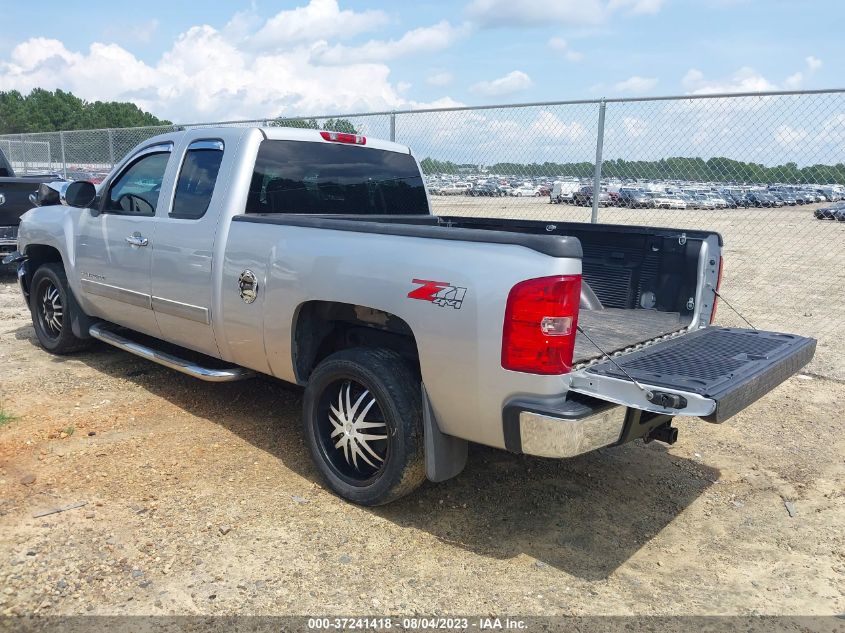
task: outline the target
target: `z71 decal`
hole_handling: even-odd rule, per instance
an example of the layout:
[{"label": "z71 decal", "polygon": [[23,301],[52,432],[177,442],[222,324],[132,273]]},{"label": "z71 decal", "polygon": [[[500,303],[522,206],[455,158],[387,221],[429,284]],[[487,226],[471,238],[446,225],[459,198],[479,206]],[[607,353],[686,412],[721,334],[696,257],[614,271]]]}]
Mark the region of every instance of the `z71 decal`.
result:
[{"label": "z71 decal", "polygon": [[412,299],[416,299],[430,302],[441,307],[452,307],[455,309],[460,309],[466,292],[466,288],[454,286],[446,282],[415,279],[411,282],[420,286],[408,293],[408,297]]}]

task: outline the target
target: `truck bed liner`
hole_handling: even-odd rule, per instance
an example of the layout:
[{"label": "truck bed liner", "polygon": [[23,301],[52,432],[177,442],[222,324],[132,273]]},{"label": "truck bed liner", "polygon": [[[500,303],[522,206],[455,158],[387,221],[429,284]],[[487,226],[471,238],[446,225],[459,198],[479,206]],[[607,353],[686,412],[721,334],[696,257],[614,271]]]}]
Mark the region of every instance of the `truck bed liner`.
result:
[{"label": "truck bed liner", "polygon": [[[682,319],[679,313],[640,309],[621,309],[610,308],[599,310],[581,310],[579,314],[579,325],[602,349],[609,354],[643,342],[682,330],[689,325],[689,318]],[[603,355],[580,331],[576,337],[575,349],[572,363],[579,363],[603,357]]]}]

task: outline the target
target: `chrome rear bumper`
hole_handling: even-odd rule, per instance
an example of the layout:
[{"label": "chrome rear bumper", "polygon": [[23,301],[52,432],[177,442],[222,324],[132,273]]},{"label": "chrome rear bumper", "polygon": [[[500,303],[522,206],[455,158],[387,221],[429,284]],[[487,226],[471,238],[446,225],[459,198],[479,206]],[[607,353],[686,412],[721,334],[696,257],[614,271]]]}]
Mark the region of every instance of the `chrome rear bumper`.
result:
[{"label": "chrome rear bumper", "polygon": [[614,406],[600,412],[580,419],[567,419],[525,410],[519,414],[519,424],[522,453],[544,457],[561,458],[571,457],[617,443],[621,439],[626,419],[626,407]]}]

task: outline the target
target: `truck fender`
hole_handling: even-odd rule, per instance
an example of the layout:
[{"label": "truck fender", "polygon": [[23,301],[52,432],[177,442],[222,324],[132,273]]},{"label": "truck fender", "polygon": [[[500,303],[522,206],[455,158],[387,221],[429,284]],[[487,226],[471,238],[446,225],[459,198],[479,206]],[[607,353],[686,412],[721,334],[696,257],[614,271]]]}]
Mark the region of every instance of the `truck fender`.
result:
[{"label": "truck fender", "polygon": [[424,432],[424,446],[426,473],[427,478],[433,482],[443,482],[460,474],[466,465],[468,452],[468,441],[443,433],[439,428],[429,397],[423,383],[422,388],[422,397]]}]

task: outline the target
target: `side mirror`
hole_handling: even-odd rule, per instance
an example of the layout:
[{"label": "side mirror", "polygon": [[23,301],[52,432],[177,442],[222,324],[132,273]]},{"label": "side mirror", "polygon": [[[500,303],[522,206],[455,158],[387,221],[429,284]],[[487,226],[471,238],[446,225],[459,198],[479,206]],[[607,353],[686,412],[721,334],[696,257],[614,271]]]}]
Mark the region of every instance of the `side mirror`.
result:
[{"label": "side mirror", "polygon": [[69,184],[65,189],[62,195],[62,203],[68,206],[83,208],[87,208],[93,203],[97,196],[96,188],[94,184],[86,181],[76,181]]}]

